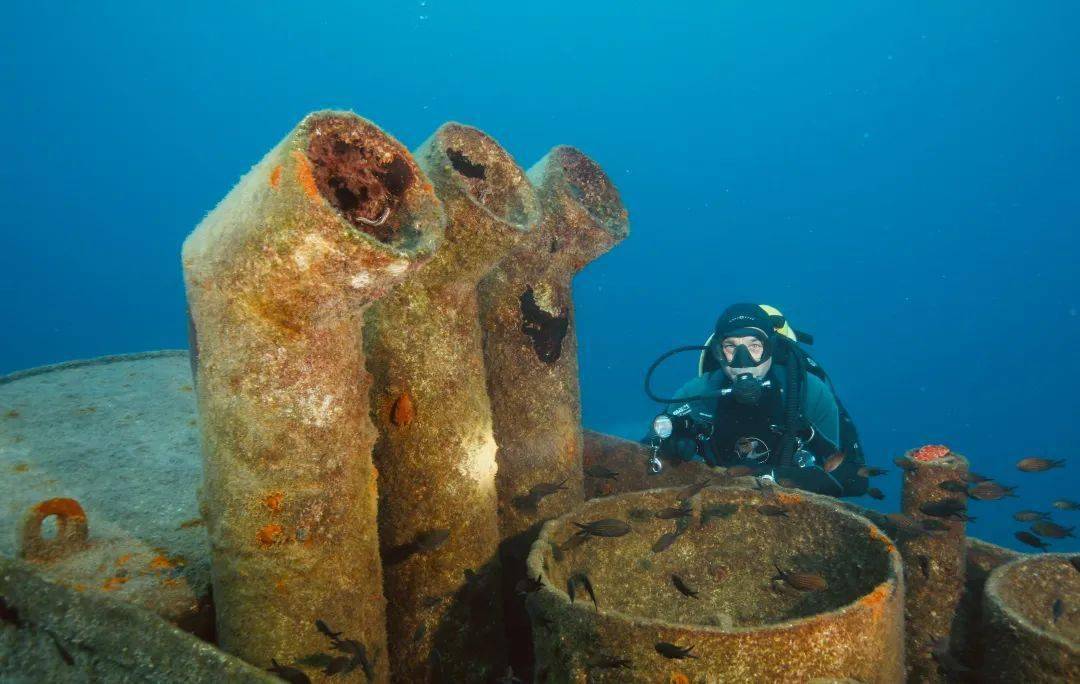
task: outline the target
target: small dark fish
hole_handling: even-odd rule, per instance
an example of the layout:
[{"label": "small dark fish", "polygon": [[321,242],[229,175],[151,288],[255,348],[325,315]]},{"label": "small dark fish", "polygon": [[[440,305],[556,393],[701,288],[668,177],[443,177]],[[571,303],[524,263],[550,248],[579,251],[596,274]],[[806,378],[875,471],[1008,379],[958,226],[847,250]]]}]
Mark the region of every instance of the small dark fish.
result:
[{"label": "small dark fish", "polygon": [[655,517],[659,519],[672,519],[690,516],[693,512],[692,507],[688,506],[681,507],[676,506],[663,509],[660,511],[656,512]]},{"label": "small dark fish", "polygon": [[579,528],[586,534],[599,537],[620,537],[630,532],[632,528],[625,522],[618,519],[603,519],[584,523],[580,523],[574,522],[573,524]]},{"label": "small dark fish", "polygon": [[1021,532],[1016,532],[1014,536],[1020,541],[1025,544],[1042,550],[1049,548],[1047,544],[1038,537],[1031,533],[1026,531],[1019,531]]},{"label": "small dark fish", "polygon": [[1071,511],[1080,510],[1080,503],[1066,499],[1060,499],[1053,502],[1053,507],[1060,510],[1066,510]]},{"label": "small dark fish", "polygon": [[699,657],[690,653],[694,646],[682,647],[666,642],[657,642],[654,648],[659,654],[666,658],[675,659],[697,658]]},{"label": "small dark fish", "polygon": [[1065,463],[1065,459],[1056,460],[1037,457],[1028,457],[1022,459],[1017,462],[1016,467],[1023,472],[1042,472],[1057,467],[1064,467]]},{"label": "small dark fish", "polygon": [[293,667],[279,664],[276,660],[272,658],[272,667],[266,670],[290,684],[311,684],[311,680],[303,671]]},{"label": "small dark fish", "polygon": [[764,504],[757,507],[757,511],[763,515],[773,517],[779,516],[788,517],[788,510],[782,506],[768,504]]},{"label": "small dark fish", "polygon": [[992,480],[989,477],[970,471],[963,474],[962,477],[964,481],[970,484],[976,484]]},{"label": "small dark fish", "polygon": [[525,577],[518,581],[515,587],[516,593],[524,595],[524,594],[533,593],[539,590],[543,585],[540,575],[537,575],[536,579]]},{"label": "small dark fish", "polygon": [[316,619],[315,624],[318,631],[333,640],[338,639],[343,632],[333,632],[322,619]]},{"label": "small dark fish", "polygon": [[1013,514],[1013,519],[1019,522],[1032,522],[1038,520],[1047,520],[1051,517],[1049,513],[1044,513],[1031,510],[1023,510]]},{"label": "small dark fish", "polygon": [[828,585],[825,579],[819,575],[809,573],[789,572],[783,571],[778,564],[774,563],[774,567],[778,570],[778,575],[773,577],[773,580],[780,580],[785,584],[797,590],[806,592],[815,591],[821,591],[826,589]]},{"label": "small dark fish", "polygon": [[414,542],[419,552],[430,552],[435,550],[442,546],[449,538],[451,532],[447,529],[436,529],[423,532],[417,536]]},{"label": "small dark fish", "polygon": [[567,582],[567,591],[572,604],[575,599],[575,587],[580,584],[586,591],[590,598],[593,602],[596,609],[598,610],[598,605],[592,584],[586,574],[581,571],[570,576]]},{"label": "small dark fish", "polygon": [[1064,604],[1061,598],[1056,598],[1052,605],[1052,612],[1053,620],[1055,624],[1064,612]]},{"label": "small dark fish", "polygon": [[924,579],[929,579],[930,567],[930,560],[927,556],[919,554],[917,558],[921,573]]},{"label": "small dark fish", "polygon": [[741,477],[750,475],[754,473],[754,469],[749,466],[740,464],[727,468],[724,472],[724,477]]},{"label": "small dark fish", "polygon": [[930,516],[946,518],[952,517],[966,510],[966,506],[961,500],[953,498],[948,498],[940,501],[931,501],[925,502],[920,505],[919,510],[923,513]]},{"label": "small dark fish", "polygon": [[595,464],[584,469],[584,474],[589,477],[614,480],[618,479],[618,472],[599,464]]},{"label": "small dark fish", "polygon": [[702,508],[700,525],[704,526],[714,518],[718,517],[723,518],[735,513],[738,509],[737,504],[718,504],[720,505]]},{"label": "small dark fish", "polygon": [[913,471],[918,469],[918,465],[913,461],[903,456],[893,458],[893,463],[898,467],[906,471]]},{"label": "small dark fish", "polygon": [[508,666],[505,673],[496,680],[496,684],[523,684],[523,680],[515,676],[512,667]]},{"label": "small dark fish", "polygon": [[956,480],[946,480],[938,484],[938,487],[946,491],[953,493],[958,493],[967,494],[967,485],[963,482]]},{"label": "small dark fish", "polygon": [[412,637],[412,641],[415,643],[420,641],[426,633],[427,629],[426,624],[421,623],[416,629]]},{"label": "small dark fish", "polygon": [[780,486],[789,489],[795,489],[800,488],[798,484],[794,479],[781,477],[776,480],[776,483]]},{"label": "small dark fish", "polygon": [[1046,520],[1041,520],[1031,525],[1032,531],[1042,537],[1046,537],[1056,539],[1060,539],[1073,536],[1074,527],[1065,527]]},{"label": "small dark fish", "polygon": [[628,511],[628,516],[633,520],[640,522],[644,522],[653,518],[653,512],[644,508],[633,508]]},{"label": "small dark fish", "polygon": [[824,471],[828,473],[833,471],[842,464],[846,456],[845,452],[839,451],[827,457],[822,467]]},{"label": "small dark fish", "polygon": [[559,546],[560,551],[566,551],[574,549],[583,544],[590,538],[589,534],[583,531],[578,531]]},{"label": "small dark fish", "polygon": [[674,542],[678,538],[679,534],[675,532],[669,532],[662,535],[653,545],[651,549],[654,553],[658,553],[667,550]]},{"label": "small dark fish", "polygon": [[529,496],[538,502],[543,498],[559,491],[568,489],[565,484],[568,480],[568,478],[558,482],[541,483],[533,486],[528,492]]},{"label": "small dark fish", "polygon": [[869,478],[886,474],[888,471],[884,469],[876,467],[863,466],[858,469],[857,474],[861,477]]},{"label": "small dark fish", "polygon": [[677,493],[677,497],[681,500],[688,500],[704,489],[710,482],[712,478],[706,477],[706,478],[690,485],[682,489]]},{"label": "small dark fish", "polygon": [[885,516],[887,520],[891,523],[896,530],[914,536],[920,536],[926,532],[914,519],[900,513],[890,513]]},{"label": "small dark fish", "polygon": [[1005,497],[1017,497],[1013,492],[1016,487],[1007,487],[991,481],[987,481],[976,484],[969,491],[969,495],[979,500],[988,501],[998,500]]},{"label": "small dark fish", "polygon": [[867,495],[874,499],[878,500],[882,500],[885,498],[885,494],[880,489],[875,487],[872,487],[867,490]]},{"label": "small dark fish", "polygon": [[632,669],[632,662],[628,659],[618,657],[606,654],[600,654],[596,659],[589,664],[590,667],[601,669]]},{"label": "small dark fish", "polygon": [[698,592],[694,590],[685,583],[685,581],[676,574],[671,575],[672,582],[676,589],[685,596],[692,598],[698,598]]},{"label": "small dark fish", "polygon": [[47,632],[53,642],[58,654],[67,666],[72,666],[75,664],[75,660],[67,649],[62,644],[58,638],[50,632]]},{"label": "small dark fish", "polygon": [[931,532],[948,531],[952,529],[950,525],[945,521],[934,518],[930,519],[922,520],[921,524],[924,529]]}]

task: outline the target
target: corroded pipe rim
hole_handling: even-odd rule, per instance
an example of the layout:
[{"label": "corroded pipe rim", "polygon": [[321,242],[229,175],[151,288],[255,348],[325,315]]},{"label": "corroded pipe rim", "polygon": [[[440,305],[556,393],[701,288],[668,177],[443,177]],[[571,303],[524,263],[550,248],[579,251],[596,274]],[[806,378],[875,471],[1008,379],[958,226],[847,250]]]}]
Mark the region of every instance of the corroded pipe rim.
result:
[{"label": "corroded pipe rim", "polygon": [[[600,613],[631,624],[635,627],[648,627],[663,630],[690,630],[706,634],[724,635],[759,634],[766,632],[781,633],[793,629],[836,618],[856,609],[865,597],[884,591],[897,590],[902,586],[902,561],[896,546],[890,542],[886,547],[889,558],[889,574],[884,580],[856,599],[834,610],[782,622],[744,627],[723,628],[715,625],[701,625],[693,623],[678,623],[632,615],[615,610],[592,608],[587,607],[586,602],[569,602],[569,594],[545,581],[538,591],[554,594],[562,603],[562,607],[590,615]],[[557,527],[564,526],[580,515],[580,508],[565,515],[546,521],[527,558],[528,576],[541,575],[548,580],[548,573],[543,567],[544,548],[550,544],[550,533]],[[835,512],[859,522],[864,522],[884,540],[890,539],[878,526],[871,521],[841,506],[832,498],[800,491],[801,498],[832,508]],[[585,501],[585,506],[598,500],[614,501],[648,494],[661,495],[667,492],[677,491],[683,487],[670,487],[636,491],[605,497],[599,497]],[[707,487],[703,491],[711,489],[752,490],[745,487]]]},{"label": "corroded pipe rim", "polygon": [[1072,553],[1040,553],[1038,554],[1028,554],[1024,557],[1013,560],[999,566],[992,571],[986,581],[984,588],[986,599],[994,604],[997,609],[1024,628],[1040,637],[1051,641],[1074,652],[1080,651],[1080,642],[1069,640],[1059,633],[1050,632],[1034,624],[1022,613],[1006,603],[1001,594],[1000,588],[1010,571],[1019,566],[1028,563],[1040,563],[1048,559],[1059,560],[1068,563]]},{"label": "corroded pipe rim", "polygon": [[[605,231],[615,238],[620,240],[629,236],[629,226],[627,212],[615,184],[601,166],[577,148],[567,145],[558,145],[550,150],[547,156],[558,162],[558,174],[567,194],[573,201],[580,208]],[[580,178],[591,186],[589,190],[600,196],[600,201],[595,203],[585,201],[572,189],[577,188],[583,195],[586,191],[573,182],[572,172],[580,169],[588,169],[588,178]],[[568,168],[567,163],[573,164],[574,169]]]},{"label": "corroded pipe rim", "polygon": [[476,198],[469,187],[463,182],[461,173],[456,171],[451,174],[453,181],[470,203],[495,221],[523,233],[532,232],[538,224],[542,216],[541,206],[532,185],[529,181],[525,172],[501,144],[481,129],[454,121],[450,121],[441,125],[432,136],[438,143],[436,148],[443,157],[452,164],[447,152],[445,136],[452,131],[461,131],[468,135],[476,135],[489,141],[506,163],[507,167],[514,169],[515,181],[515,193],[520,197],[526,218],[521,222],[514,221],[494,212]]},{"label": "corroded pipe rim", "polygon": [[[297,128],[301,147],[293,150],[293,155],[301,155],[305,188],[310,195],[319,197],[345,229],[347,235],[404,259],[420,259],[433,253],[442,237],[443,224],[428,226],[414,225],[412,221],[433,209],[441,211],[442,204],[431,189],[429,181],[405,145],[372,121],[350,110],[318,110],[306,115]],[[375,164],[371,158],[365,158],[362,164],[356,163],[355,155],[370,157],[378,152],[354,141],[358,136],[377,141],[389,159],[381,158]],[[363,216],[359,206],[369,202],[379,205],[380,215]],[[372,201],[369,192],[372,187],[386,195],[383,202]],[[420,201],[411,203],[406,196],[417,193],[416,187],[422,188]],[[388,219],[394,219],[395,228],[388,227]],[[363,187],[352,187],[356,182],[363,182]],[[319,125],[327,126],[325,136]],[[324,137],[328,144],[317,145]],[[407,212],[404,217],[398,218],[403,209]]]},{"label": "corroded pipe rim", "polygon": [[173,356],[189,356],[189,349],[166,349],[161,350],[124,354],[108,355],[83,359],[76,359],[57,363],[31,367],[19,370],[0,376],[0,385],[50,372],[97,365],[103,365],[113,363]]}]

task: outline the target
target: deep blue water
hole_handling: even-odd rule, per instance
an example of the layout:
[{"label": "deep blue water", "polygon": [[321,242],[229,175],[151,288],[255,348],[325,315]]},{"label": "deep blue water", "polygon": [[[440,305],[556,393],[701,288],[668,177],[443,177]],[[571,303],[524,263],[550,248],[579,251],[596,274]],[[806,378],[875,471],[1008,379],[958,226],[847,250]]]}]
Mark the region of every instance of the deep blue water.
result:
[{"label": "deep blue water", "polygon": [[[829,371],[860,428],[871,462],[885,464],[907,448],[940,441],[971,458],[974,469],[1020,487],[1021,500],[973,504],[973,534],[1017,548],[1010,512],[1079,495],[1080,282],[1075,272],[1080,256],[1080,5],[1073,2],[623,2],[619,3],[401,1],[377,3],[190,3],[162,10],[157,3],[13,3],[0,20],[0,126],[5,133],[0,168],[0,294],[4,300],[0,372],[61,360],[186,345],[179,244],[244,171],[312,109],[350,107],[414,148],[447,119],[475,125],[495,136],[526,168],[560,142],[577,146],[601,163],[617,184],[631,213],[631,238],[581,273],[575,289],[585,425],[635,438],[643,433],[655,409],[640,389],[647,364],[669,347],[703,342],[723,306],[742,299],[774,304],[818,338],[813,350]],[[1025,476],[1011,464],[1027,454],[1071,459],[1065,470]],[[673,389],[694,370],[691,355],[663,369],[657,385]],[[895,472],[879,484],[889,496],[878,508],[895,510],[899,485]],[[1058,522],[1080,524],[1080,513],[1058,512]],[[1077,550],[1070,539],[1052,548]]]}]

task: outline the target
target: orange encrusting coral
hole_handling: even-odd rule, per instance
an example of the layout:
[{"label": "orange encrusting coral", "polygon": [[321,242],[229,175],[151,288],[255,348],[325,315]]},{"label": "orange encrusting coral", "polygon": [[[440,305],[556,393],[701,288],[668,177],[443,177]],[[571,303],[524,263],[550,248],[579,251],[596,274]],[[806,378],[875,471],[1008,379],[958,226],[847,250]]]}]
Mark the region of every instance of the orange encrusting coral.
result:
[{"label": "orange encrusting coral", "polygon": [[406,389],[394,403],[392,408],[391,419],[392,423],[398,427],[405,427],[414,419],[415,412],[411,396]]},{"label": "orange encrusting coral", "polygon": [[268,524],[261,528],[257,535],[257,542],[264,548],[268,548],[277,542],[283,533],[283,529],[281,525],[275,524]]},{"label": "orange encrusting coral", "polygon": [[319,194],[318,188],[316,183],[310,161],[300,150],[293,150],[292,155],[296,161],[296,173],[297,179],[306,194],[312,198],[316,198]]},{"label": "orange encrusting coral", "polygon": [[284,494],[281,492],[273,492],[265,497],[263,501],[264,505],[273,512],[276,513],[281,510],[284,498]]},{"label": "orange encrusting coral", "polygon": [[85,513],[81,506],[76,500],[69,498],[54,498],[41,502],[34,507],[34,513],[42,519],[52,515],[65,519],[86,518]]},{"label": "orange encrusting coral", "polygon": [[102,587],[104,591],[115,591],[128,581],[128,578],[116,576],[108,578],[103,584]]},{"label": "orange encrusting coral", "polygon": [[912,452],[912,458],[917,461],[926,462],[938,460],[950,454],[951,450],[947,447],[943,445],[926,445]]},{"label": "orange encrusting coral", "polygon": [[269,178],[269,183],[272,188],[277,189],[279,185],[282,171],[282,165],[279,164],[274,167],[271,172]]}]

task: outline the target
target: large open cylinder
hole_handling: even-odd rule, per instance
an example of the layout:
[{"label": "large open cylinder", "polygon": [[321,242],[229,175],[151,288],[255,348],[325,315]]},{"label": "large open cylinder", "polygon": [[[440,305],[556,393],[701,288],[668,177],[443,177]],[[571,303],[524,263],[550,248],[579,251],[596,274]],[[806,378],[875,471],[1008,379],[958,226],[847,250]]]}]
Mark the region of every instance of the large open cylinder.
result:
[{"label": "large open cylinder", "polygon": [[373,455],[379,472],[379,517],[388,604],[388,636],[393,680],[404,682],[488,682],[506,668],[497,556],[499,542],[496,489],[496,449],[485,379],[476,289],[479,279],[536,225],[540,206],[524,172],[493,139],[476,129],[451,122],[441,127],[413,154],[444,204],[448,220],[445,240],[427,265],[368,310],[365,316],[364,345],[372,378],[372,417],[380,433]]},{"label": "large open cylinder", "polygon": [[983,606],[984,639],[987,645],[981,672],[985,681],[1039,683],[1080,681],[1080,608],[1075,601],[1080,594],[1080,573],[1066,554],[1041,554],[1012,561],[994,570],[986,583]]},{"label": "large open cylinder", "polygon": [[[695,495],[681,488],[658,489],[591,500],[575,511],[545,524],[528,558],[528,573],[541,584],[530,593],[529,608],[534,624],[537,682],[724,682],[837,680],[867,682],[903,682],[903,586],[900,555],[879,528],[825,496],[741,487],[711,487]],[[630,530],[621,536],[585,536],[583,525],[614,534],[620,531],[612,519],[628,524]]]},{"label": "large open cylinder", "polygon": [[338,664],[335,680],[388,680],[384,602],[377,530],[377,492],[371,450],[376,435],[369,417],[369,377],[365,369],[361,335],[362,311],[429,256],[446,220],[432,188],[405,148],[371,123],[350,113],[320,112],[308,116],[244,176],[183,243],[183,263],[194,338],[192,345],[204,462],[201,505],[211,547],[212,577],[220,645],[261,667],[305,661],[312,677],[341,653],[331,647],[341,642],[350,662]]},{"label": "large open cylinder", "polygon": [[582,444],[579,380],[570,282],[575,274],[628,234],[627,215],[614,185],[597,164],[572,147],[556,146],[527,172],[541,202],[543,218],[528,240],[483,278],[478,289],[488,391],[491,400],[498,461],[497,485],[507,627],[512,636],[510,656],[516,670],[525,671],[529,659],[528,622],[514,588],[523,577],[525,557],[542,521],[563,514],[583,501]]},{"label": "large open cylinder", "polygon": [[901,500],[902,514],[924,525],[936,525],[939,529],[930,528],[925,535],[900,535],[898,546],[903,557],[908,598],[906,608],[908,677],[914,682],[944,682],[948,675],[941,661],[941,652],[951,650],[958,608],[965,586],[966,560],[965,488],[968,460],[943,446],[931,445],[907,452],[903,457],[905,464]]}]

